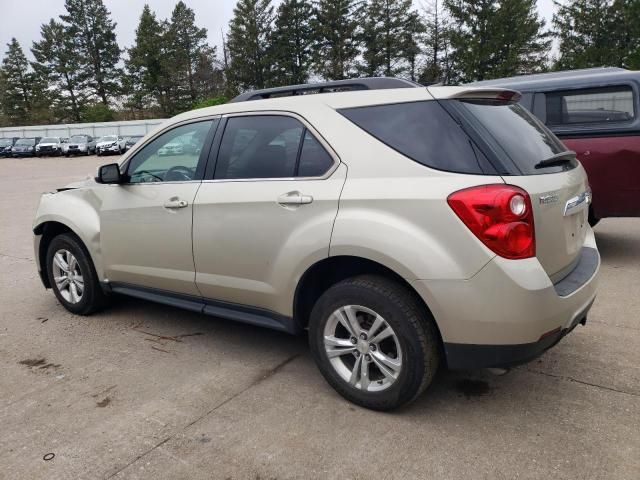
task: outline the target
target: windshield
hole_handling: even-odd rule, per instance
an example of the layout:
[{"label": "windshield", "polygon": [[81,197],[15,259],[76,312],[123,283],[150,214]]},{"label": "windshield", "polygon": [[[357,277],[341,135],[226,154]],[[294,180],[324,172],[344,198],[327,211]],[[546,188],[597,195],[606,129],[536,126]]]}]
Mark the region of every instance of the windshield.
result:
[{"label": "windshield", "polygon": [[104,136],[99,139],[98,142],[102,142],[115,141],[117,140],[117,136],[113,135],[107,135],[109,136]]},{"label": "windshield", "polygon": [[86,137],[82,135],[76,135],[78,136],[73,136],[70,138],[70,142],[77,143],[82,143],[86,142]]},{"label": "windshield", "polygon": [[0,139],[0,146],[4,147],[9,146],[13,145],[12,144],[11,140],[5,139]]},{"label": "windshield", "polygon": [[40,143],[59,143],[59,139],[58,138],[50,137],[46,137],[41,140]]},{"label": "windshield", "polygon": [[35,139],[33,138],[22,138],[24,139],[19,139],[16,143],[16,145],[27,146],[33,146],[35,143]]},{"label": "windshield", "polygon": [[[541,169],[538,163],[553,156],[568,150],[560,140],[533,115],[520,105],[488,100],[465,100],[456,102],[461,106],[471,124],[472,128],[478,132],[500,159],[507,169],[506,174],[515,175],[529,175],[545,173],[555,173],[577,166],[575,159],[563,165],[551,164]],[[517,170],[512,167],[508,167],[509,163],[513,163]]]}]

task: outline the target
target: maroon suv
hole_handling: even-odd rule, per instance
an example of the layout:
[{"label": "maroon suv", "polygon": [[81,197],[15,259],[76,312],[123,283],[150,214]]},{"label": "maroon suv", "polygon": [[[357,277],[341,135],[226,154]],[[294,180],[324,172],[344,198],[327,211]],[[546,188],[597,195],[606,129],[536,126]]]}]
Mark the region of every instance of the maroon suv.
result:
[{"label": "maroon suv", "polygon": [[633,71],[617,68],[594,68],[516,77],[477,82],[473,85],[499,86],[520,91],[523,95],[520,103],[535,114],[570,148],[575,151],[587,172],[593,193],[593,202],[589,220],[593,224],[604,217],[640,217],[640,118],[639,113],[640,71]]}]

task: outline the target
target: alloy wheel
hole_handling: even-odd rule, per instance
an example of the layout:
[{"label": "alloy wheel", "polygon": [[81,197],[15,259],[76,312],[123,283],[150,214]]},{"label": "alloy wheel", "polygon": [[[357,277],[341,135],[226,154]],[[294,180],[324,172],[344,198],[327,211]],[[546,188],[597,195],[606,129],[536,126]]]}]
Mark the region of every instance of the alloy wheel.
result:
[{"label": "alloy wheel", "polygon": [[63,298],[68,302],[75,305],[81,301],[84,290],[84,279],[78,262],[75,256],[69,250],[61,249],[54,254],[52,267],[53,275],[56,287]]},{"label": "alloy wheel", "polygon": [[402,370],[402,352],[399,340],[395,332],[382,316],[368,308],[356,305],[348,305],[339,308],[332,313],[325,325],[323,340],[326,354],[332,366],[341,378],[357,389],[367,392],[372,392],[385,390],[394,384]]}]

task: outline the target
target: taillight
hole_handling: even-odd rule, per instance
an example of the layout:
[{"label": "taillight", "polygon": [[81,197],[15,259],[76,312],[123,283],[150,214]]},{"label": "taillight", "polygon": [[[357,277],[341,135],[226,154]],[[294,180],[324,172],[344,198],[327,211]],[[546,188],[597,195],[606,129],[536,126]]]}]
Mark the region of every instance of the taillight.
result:
[{"label": "taillight", "polygon": [[469,188],[452,193],[447,200],[450,206],[463,222],[487,247],[500,256],[510,259],[523,259],[535,256],[535,238],[533,212],[530,197],[523,189],[514,186],[495,184]]}]

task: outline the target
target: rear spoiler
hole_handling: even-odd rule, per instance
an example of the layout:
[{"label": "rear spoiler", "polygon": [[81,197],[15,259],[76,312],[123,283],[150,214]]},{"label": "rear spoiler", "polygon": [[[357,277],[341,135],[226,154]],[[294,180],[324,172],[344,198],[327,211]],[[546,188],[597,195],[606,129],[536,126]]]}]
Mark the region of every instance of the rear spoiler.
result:
[{"label": "rear spoiler", "polygon": [[513,103],[517,103],[521,98],[521,93],[517,91],[503,88],[459,87],[445,87],[434,86],[426,88],[436,99],[483,100],[495,100]]}]

